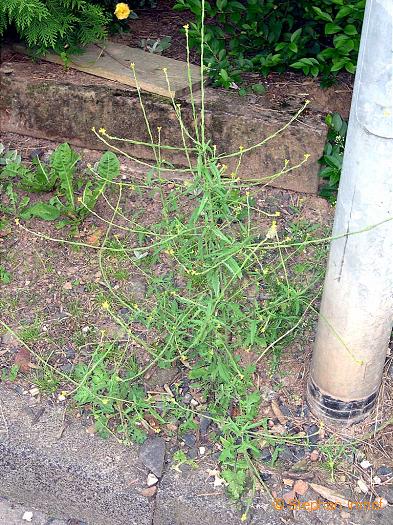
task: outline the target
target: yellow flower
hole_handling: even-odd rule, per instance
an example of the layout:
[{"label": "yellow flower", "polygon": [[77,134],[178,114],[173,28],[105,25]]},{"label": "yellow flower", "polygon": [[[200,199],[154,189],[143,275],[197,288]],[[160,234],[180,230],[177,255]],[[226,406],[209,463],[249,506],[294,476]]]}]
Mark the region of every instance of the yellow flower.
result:
[{"label": "yellow flower", "polygon": [[135,68],[135,63],[130,63],[130,67],[133,71]]},{"label": "yellow flower", "polygon": [[99,129],[99,134],[104,135],[106,134],[106,129],[102,127]]},{"label": "yellow flower", "polygon": [[189,24],[185,24],[184,26],[183,24],[183,28],[187,31],[189,28]]},{"label": "yellow flower", "polygon": [[101,306],[103,306],[101,307],[105,310],[108,310],[110,307],[110,303],[108,301],[104,301]]},{"label": "yellow flower", "polygon": [[116,17],[120,20],[126,19],[130,15],[131,11],[127,3],[117,3],[116,6],[114,13]]}]

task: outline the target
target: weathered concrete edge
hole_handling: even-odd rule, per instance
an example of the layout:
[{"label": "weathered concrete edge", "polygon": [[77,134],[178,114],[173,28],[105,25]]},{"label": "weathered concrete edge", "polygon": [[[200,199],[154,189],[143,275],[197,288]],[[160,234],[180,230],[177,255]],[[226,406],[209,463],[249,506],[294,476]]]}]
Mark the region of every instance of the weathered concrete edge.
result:
[{"label": "weathered concrete edge", "polygon": [[[24,394],[19,387],[0,385],[0,496],[5,496],[18,503],[29,504],[37,509],[63,519],[72,517],[92,525],[206,525],[221,523],[224,517],[227,525],[236,525],[240,522],[241,510],[231,503],[222,492],[222,488],[214,489],[207,475],[208,469],[214,468],[215,460],[208,460],[196,471],[192,470],[175,471],[168,466],[160,482],[157,496],[154,500],[142,496],[141,491],[145,486],[147,471],[138,460],[138,446],[122,446],[114,440],[106,440],[87,432],[80,422],[67,415],[64,404],[37,401],[28,393]],[[258,503],[254,509],[255,516],[266,518],[266,509],[272,505],[264,501],[262,508]],[[271,508],[271,514],[267,523],[279,525]]]},{"label": "weathered concrete edge", "polygon": [[[55,78],[35,77],[29,64],[12,64],[13,72],[2,76],[2,93],[0,100],[1,130],[56,140],[64,139],[77,146],[98,149],[105,147],[91,132],[91,127],[106,127],[115,137],[132,137],[137,140],[148,141],[148,137],[144,134],[145,125],[135,90],[116,84],[95,83],[87,74],[84,84],[77,84],[61,77]],[[302,121],[295,122],[278,137],[260,149],[251,152],[244,156],[241,170],[244,177],[253,179],[267,177],[281,170],[286,158],[292,165],[301,162],[305,153],[310,155],[309,161],[299,169],[275,179],[269,185],[309,193],[318,193],[318,159],[322,154],[327,129],[321,122],[321,115],[310,110],[302,117]],[[240,145],[247,147],[272,134],[285,124],[295,112],[295,108],[279,111],[273,109],[267,98],[265,107],[249,104],[232,93],[218,95],[208,87],[206,101],[206,122],[208,133],[214,143],[225,152],[237,151]],[[175,117],[169,101],[157,96],[145,94],[145,105],[154,135],[158,126],[162,127],[161,135],[162,143],[173,143],[181,147],[182,142]],[[141,158],[152,158],[152,150],[128,145],[127,151]],[[185,125],[192,125],[192,113],[190,103],[184,98],[181,103]],[[178,155],[167,160],[182,163],[182,158]],[[228,159],[229,170],[235,167],[235,159]],[[31,70],[28,76],[24,70]]]},{"label": "weathered concrete edge", "polygon": [[22,503],[28,503],[59,517],[73,517],[94,525],[152,525],[154,502],[140,494],[145,485],[147,471],[138,461],[137,447],[125,447],[112,440],[104,440],[88,433],[78,421],[66,417],[65,407],[58,403],[52,404],[36,402],[30,395],[24,395],[4,385],[0,386],[0,494]]}]

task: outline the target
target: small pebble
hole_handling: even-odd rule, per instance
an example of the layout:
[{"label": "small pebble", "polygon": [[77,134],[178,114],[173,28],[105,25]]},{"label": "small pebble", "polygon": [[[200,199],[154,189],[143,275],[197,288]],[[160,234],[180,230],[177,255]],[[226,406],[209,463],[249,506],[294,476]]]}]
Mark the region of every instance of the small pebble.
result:
[{"label": "small pebble", "polygon": [[310,455],[310,460],[314,462],[319,460],[319,451],[317,450],[313,450]]},{"label": "small pebble", "polygon": [[158,479],[153,473],[149,473],[147,479],[146,483],[148,487],[151,487],[157,484],[158,483]]},{"label": "small pebble", "polygon": [[190,402],[191,406],[195,407],[199,405],[197,404],[199,404],[197,400],[193,399],[192,398]]},{"label": "small pebble", "polygon": [[377,476],[374,476],[373,479],[374,484],[380,485],[382,482],[381,478]]},{"label": "small pebble", "polygon": [[40,392],[38,388],[37,387],[33,387],[29,392],[31,396],[34,396],[32,397],[39,395]]},{"label": "small pebble", "polygon": [[360,464],[361,468],[366,469],[370,468],[371,467],[371,463],[368,460],[364,459]]},{"label": "small pebble", "polygon": [[186,433],[182,438],[186,446],[187,446],[190,448],[191,448],[195,445],[196,441],[196,437],[195,434],[191,433]]},{"label": "small pebble", "polygon": [[393,475],[393,469],[390,467],[383,465],[376,470],[376,475],[380,476],[381,477],[392,477]]},{"label": "small pebble", "polygon": [[200,447],[199,448],[199,455],[201,455],[201,456],[205,454],[206,452],[206,447],[202,446]]},{"label": "small pebble", "polygon": [[22,517],[22,520],[29,522],[31,522],[33,517],[33,512],[29,511],[25,511]]}]

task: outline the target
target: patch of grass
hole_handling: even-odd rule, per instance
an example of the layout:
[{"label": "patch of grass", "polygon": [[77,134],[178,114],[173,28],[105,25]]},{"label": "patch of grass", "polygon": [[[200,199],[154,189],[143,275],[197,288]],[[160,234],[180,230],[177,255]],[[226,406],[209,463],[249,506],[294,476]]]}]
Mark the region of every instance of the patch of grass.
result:
[{"label": "patch of grass", "polygon": [[41,336],[41,320],[37,317],[32,324],[27,325],[23,325],[19,331],[19,335],[22,341],[26,343],[33,343],[39,340]]}]

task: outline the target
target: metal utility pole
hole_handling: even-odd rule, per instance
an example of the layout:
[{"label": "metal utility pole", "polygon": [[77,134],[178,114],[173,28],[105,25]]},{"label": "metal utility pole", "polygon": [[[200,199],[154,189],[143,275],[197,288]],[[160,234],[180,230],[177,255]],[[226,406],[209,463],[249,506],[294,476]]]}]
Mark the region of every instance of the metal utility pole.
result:
[{"label": "metal utility pole", "polygon": [[357,422],[365,418],[375,404],[380,384],[393,322],[393,224],[392,220],[393,200],[393,53],[392,36],[393,0],[367,0],[345,150],[332,237],[340,237],[332,240],[307,393],[308,403],[317,416],[327,420],[349,424]]}]

